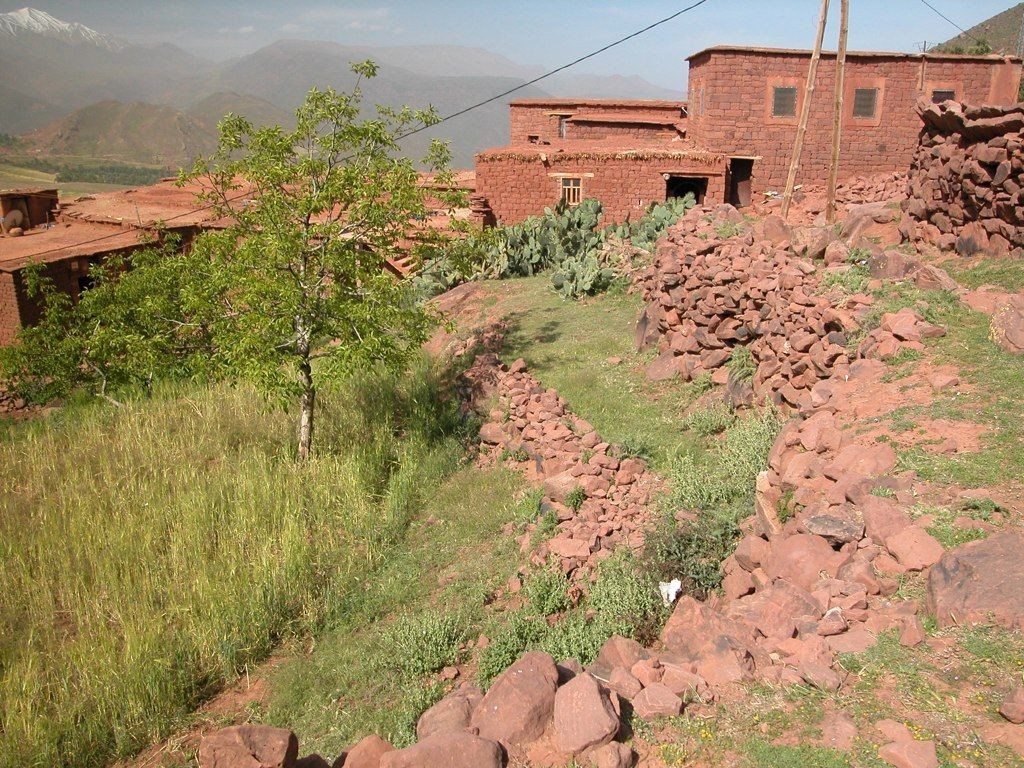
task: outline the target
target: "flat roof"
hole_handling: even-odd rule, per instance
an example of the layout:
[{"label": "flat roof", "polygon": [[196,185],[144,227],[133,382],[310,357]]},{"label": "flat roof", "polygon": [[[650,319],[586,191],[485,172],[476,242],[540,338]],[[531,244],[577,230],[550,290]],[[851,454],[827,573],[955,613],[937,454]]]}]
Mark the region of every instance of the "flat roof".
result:
[{"label": "flat roof", "polygon": [[59,194],[57,187],[25,187],[23,188],[12,188],[0,189],[0,196],[23,195],[44,195],[48,197]]},{"label": "flat roof", "polygon": [[[1007,61],[1022,62],[1020,57],[991,54],[980,55],[921,52],[912,53],[885,51],[847,51],[847,58],[879,58],[976,61],[981,62],[1002,62]],[[717,45],[703,49],[687,57],[687,62],[707,53],[759,53],[775,55],[808,56],[813,55],[810,49],[796,49],[748,46]],[[837,52],[823,50],[820,54],[824,57],[835,57]]]},{"label": "flat roof", "polygon": [[547,144],[527,143],[487,149],[480,152],[476,157],[484,160],[510,156],[517,157],[535,158],[545,154],[551,159],[585,157],[621,159],[668,158],[680,159],[689,157],[725,158],[723,153],[709,151],[688,140],[675,139],[656,142],[631,141],[626,143],[620,138],[613,140],[569,140],[557,143]]},{"label": "flat roof", "polygon": [[584,98],[580,99],[570,98],[533,98],[510,101],[511,106],[561,107],[559,106],[602,107],[619,106],[629,108],[676,109],[685,107],[686,101],[630,99],[594,99]]},{"label": "flat roof", "polygon": [[108,225],[82,222],[63,222],[50,227],[36,227],[25,231],[23,235],[15,237],[5,236],[0,238],[0,272],[11,272],[16,271],[33,262],[49,263],[115,251],[136,246],[144,241],[146,233],[140,230],[128,229],[115,229]]},{"label": "flat roof", "polygon": [[[151,227],[167,221],[172,227],[181,227],[202,225],[208,227],[226,226],[228,222],[218,218],[213,210],[197,202],[197,194],[203,190],[202,186],[194,182],[181,187],[174,181],[163,181],[150,186],[85,196],[62,203],[62,215],[86,222]],[[239,189],[235,194],[244,196],[244,190]],[[240,198],[239,203],[245,202]]]}]

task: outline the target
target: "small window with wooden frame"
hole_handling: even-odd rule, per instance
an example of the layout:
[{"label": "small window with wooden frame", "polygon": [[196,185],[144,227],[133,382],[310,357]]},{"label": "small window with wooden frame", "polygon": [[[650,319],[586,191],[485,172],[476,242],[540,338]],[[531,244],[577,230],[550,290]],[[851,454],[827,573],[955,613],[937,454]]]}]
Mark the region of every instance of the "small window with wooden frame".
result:
[{"label": "small window with wooden frame", "polygon": [[581,183],[582,181],[580,177],[561,177],[561,200],[570,206],[575,206],[579,205],[582,199],[582,190]]},{"label": "small window with wooden frame", "polygon": [[773,88],[772,111],[772,117],[795,117],[797,113],[798,91],[798,87],[788,86],[777,86]]}]

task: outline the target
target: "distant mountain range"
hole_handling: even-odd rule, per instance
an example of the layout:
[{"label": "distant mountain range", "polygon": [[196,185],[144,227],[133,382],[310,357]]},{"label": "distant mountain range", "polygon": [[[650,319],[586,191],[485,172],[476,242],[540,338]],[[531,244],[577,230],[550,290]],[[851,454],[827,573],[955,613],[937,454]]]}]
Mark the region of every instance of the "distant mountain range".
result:
[{"label": "distant mountain range", "polygon": [[[380,74],[361,88],[368,108],[375,104],[423,107],[431,104],[444,115],[521,84],[542,73],[538,68],[524,66],[485,49],[457,46],[368,47],[300,40],[282,40],[221,64],[198,58],[171,44],[138,45],[29,8],[0,15],[0,133],[25,134],[39,153],[80,154],[111,159],[179,165],[214,146],[217,120],[227,111],[239,112],[259,124],[285,123],[311,86],[350,89],[354,81],[348,62],[373,58],[380,66]],[[451,140],[455,166],[470,167],[478,150],[508,141],[508,114],[505,98],[409,139],[406,151],[421,154],[432,137]],[[638,77],[562,74],[518,91],[513,98],[557,96],[623,98],[682,98],[682,93],[660,88]]]},{"label": "distant mountain range", "polygon": [[978,41],[984,41],[995,53],[1016,54],[1020,37],[1024,15],[1024,3],[1020,3],[983,21],[959,35],[931,49],[938,52],[968,52],[978,45]]}]

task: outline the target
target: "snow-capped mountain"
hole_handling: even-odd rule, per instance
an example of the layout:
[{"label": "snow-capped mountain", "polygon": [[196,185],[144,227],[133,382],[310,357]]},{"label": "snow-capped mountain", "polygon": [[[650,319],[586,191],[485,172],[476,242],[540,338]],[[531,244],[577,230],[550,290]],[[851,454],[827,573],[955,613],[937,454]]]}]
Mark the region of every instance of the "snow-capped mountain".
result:
[{"label": "snow-capped mountain", "polygon": [[63,21],[41,10],[26,7],[15,11],[0,14],[0,36],[18,37],[33,34],[78,44],[84,43],[93,45],[113,51],[117,51],[126,47],[126,43],[114,37],[100,33],[82,24]]}]

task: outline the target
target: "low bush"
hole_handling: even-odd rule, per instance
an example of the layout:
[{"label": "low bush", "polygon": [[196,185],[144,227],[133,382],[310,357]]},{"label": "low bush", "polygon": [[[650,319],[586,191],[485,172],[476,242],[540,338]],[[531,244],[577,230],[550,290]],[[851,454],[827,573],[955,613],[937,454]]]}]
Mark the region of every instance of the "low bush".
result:
[{"label": "low bush", "polygon": [[460,647],[467,637],[467,622],[457,613],[442,612],[434,610],[419,615],[398,617],[382,634],[380,647],[387,650],[380,658],[380,666],[385,669],[395,670],[411,678],[418,678],[435,672],[458,661]]},{"label": "low bush", "polygon": [[565,505],[575,511],[579,511],[587,497],[585,490],[580,486],[575,486],[565,497]]},{"label": "low bush", "polygon": [[683,421],[684,428],[690,430],[703,437],[709,437],[723,432],[736,421],[736,414],[723,401],[718,400],[702,408],[697,409],[688,414]]},{"label": "low bush", "polygon": [[542,617],[562,612],[570,607],[570,601],[567,593],[568,581],[562,573],[549,567],[537,570],[526,579],[523,585],[523,593],[526,599],[529,611],[534,615]]},{"label": "low bush", "polygon": [[743,381],[751,381],[756,371],[756,362],[754,361],[752,352],[749,346],[736,346],[727,364],[728,371],[734,378]]}]

